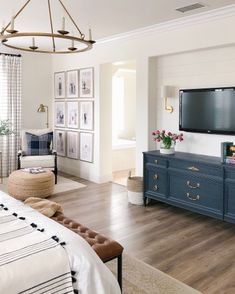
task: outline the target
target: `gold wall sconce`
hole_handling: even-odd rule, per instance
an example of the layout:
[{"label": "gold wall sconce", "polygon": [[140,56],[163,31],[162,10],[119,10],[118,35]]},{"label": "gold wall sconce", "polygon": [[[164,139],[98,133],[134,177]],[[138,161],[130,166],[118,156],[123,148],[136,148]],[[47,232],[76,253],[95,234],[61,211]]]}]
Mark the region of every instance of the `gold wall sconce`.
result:
[{"label": "gold wall sconce", "polygon": [[48,106],[44,105],[45,104],[40,104],[39,109],[38,107],[37,112],[41,113],[45,113],[46,111],[46,125],[48,129],[49,127],[49,117]]},{"label": "gold wall sconce", "polygon": [[171,86],[165,86],[165,85],[161,87],[161,97],[164,98],[164,107],[165,111],[170,112],[168,113],[172,113],[173,111],[173,106],[167,104],[167,98],[169,98],[173,96],[173,87]]}]

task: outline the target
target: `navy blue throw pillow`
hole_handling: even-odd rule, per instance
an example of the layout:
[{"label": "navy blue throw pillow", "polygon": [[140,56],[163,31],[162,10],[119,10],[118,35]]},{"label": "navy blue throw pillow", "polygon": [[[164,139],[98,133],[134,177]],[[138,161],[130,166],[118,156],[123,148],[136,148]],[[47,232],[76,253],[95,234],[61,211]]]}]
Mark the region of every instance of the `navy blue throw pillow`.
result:
[{"label": "navy blue throw pillow", "polygon": [[53,132],[47,133],[40,136],[39,136],[29,133],[26,132],[26,138],[27,146],[27,150],[25,150],[25,155],[31,156],[32,155],[48,155],[51,153],[51,149],[53,137]]}]

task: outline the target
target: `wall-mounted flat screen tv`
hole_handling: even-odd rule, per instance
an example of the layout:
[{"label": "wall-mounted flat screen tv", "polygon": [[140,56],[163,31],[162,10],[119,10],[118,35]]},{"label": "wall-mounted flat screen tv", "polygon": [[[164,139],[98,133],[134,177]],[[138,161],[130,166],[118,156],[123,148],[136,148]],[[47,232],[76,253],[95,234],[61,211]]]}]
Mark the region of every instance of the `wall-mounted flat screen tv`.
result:
[{"label": "wall-mounted flat screen tv", "polygon": [[180,98],[179,101],[179,129],[184,131],[193,132],[203,133],[226,134],[230,134],[235,135],[235,87],[228,88],[217,88],[195,89],[188,89],[180,90],[179,93]]}]

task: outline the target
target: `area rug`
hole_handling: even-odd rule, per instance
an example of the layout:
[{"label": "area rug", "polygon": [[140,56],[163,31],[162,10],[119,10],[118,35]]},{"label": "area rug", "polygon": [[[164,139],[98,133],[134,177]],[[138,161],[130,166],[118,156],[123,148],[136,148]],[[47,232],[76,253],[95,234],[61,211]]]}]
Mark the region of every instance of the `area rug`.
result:
[{"label": "area rug", "polygon": [[[52,195],[58,194],[63,192],[67,192],[82,188],[86,187],[86,185],[80,183],[61,176],[58,176],[57,179],[57,183],[55,186],[54,191]],[[4,178],[3,180],[3,184],[0,183],[0,190],[1,190],[7,193],[7,186],[8,178]]]},{"label": "area rug", "polygon": [[[123,290],[122,294],[202,294],[202,293],[177,280],[162,272],[135,258],[129,255],[125,254],[123,256]],[[116,275],[116,260],[106,263],[109,269]]]}]

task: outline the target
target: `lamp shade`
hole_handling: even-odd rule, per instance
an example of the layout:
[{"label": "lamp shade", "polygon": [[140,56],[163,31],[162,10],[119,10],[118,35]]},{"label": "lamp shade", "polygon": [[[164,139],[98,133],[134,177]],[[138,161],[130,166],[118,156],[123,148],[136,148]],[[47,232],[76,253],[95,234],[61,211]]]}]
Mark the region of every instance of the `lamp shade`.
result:
[{"label": "lamp shade", "polygon": [[46,112],[46,106],[42,104],[40,104],[39,109],[38,107],[37,112]]},{"label": "lamp shade", "polygon": [[173,88],[174,87],[165,85],[161,87],[161,97],[163,98],[167,98],[172,97]]}]

